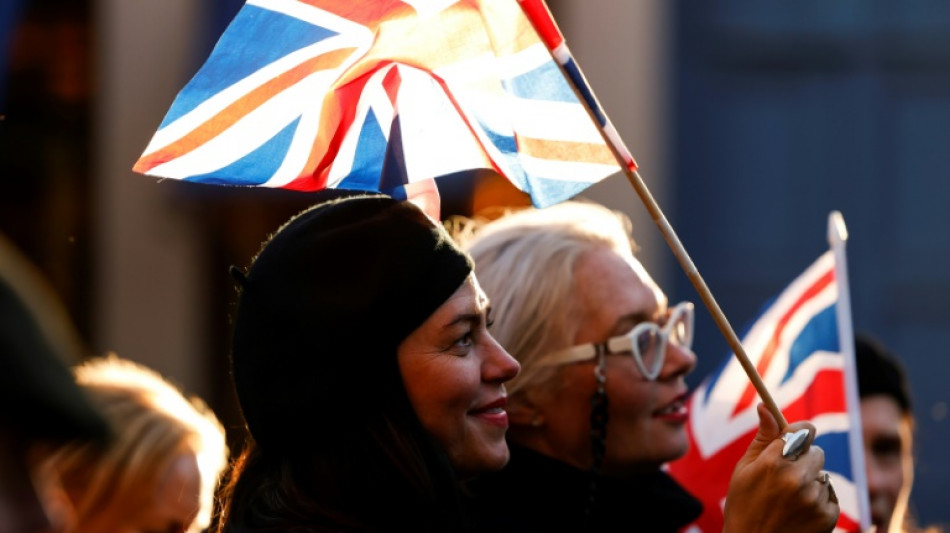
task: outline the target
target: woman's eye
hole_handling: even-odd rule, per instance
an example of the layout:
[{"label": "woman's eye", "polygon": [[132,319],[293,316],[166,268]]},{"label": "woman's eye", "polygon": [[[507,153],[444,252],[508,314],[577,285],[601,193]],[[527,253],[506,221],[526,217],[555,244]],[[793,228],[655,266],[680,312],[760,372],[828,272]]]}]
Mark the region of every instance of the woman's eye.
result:
[{"label": "woman's eye", "polygon": [[473,336],[471,331],[469,331],[455,341],[454,345],[461,347],[471,347],[474,343]]}]

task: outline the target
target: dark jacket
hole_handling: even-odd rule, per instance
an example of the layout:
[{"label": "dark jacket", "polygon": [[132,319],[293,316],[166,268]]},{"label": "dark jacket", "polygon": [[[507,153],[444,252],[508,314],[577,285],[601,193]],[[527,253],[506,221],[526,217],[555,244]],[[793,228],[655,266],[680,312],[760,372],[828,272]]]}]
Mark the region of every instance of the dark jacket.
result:
[{"label": "dark jacket", "polygon": [[697,518],[703,506],[662,470],[622,479],[601,477],[596,478],[591,517],[586,515],[591,493],[592,479],[591,474],[522,447],[511,445],[511,461],[502,471],[486,475],[471,482],[469,488],[473,496],[471,514],[479,532],[506,533],[523,533],[561,531],[582,532],[676,532]]}]

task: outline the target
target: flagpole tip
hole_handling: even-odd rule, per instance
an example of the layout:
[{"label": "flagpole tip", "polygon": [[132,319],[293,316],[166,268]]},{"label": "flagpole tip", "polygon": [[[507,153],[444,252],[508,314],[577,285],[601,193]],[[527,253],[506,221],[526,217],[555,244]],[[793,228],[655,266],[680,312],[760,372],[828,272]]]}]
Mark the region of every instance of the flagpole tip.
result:
[{"label": "flagpole tip", "polygon": [[829,244],[833,244],[837,242],[845,242],[848,238],[848,234],[841,211],[834,210],[829,214],[828,225],[828,236]]}]

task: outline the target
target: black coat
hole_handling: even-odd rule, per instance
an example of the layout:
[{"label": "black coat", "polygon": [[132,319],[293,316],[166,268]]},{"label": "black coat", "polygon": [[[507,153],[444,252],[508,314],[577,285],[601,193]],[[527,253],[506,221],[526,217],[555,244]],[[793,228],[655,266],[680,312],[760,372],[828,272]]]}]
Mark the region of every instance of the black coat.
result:
[{"label": "black coat", "polygon": [[674,533],[701,515],[702,505],[662,470],[622,479],[601,477],[596,478],[591,517],[586,516],[592,485],[591,474],[527,449],[512,445],[510,463],[502,471],[486,475],[470,482],[469,488],[473,497],[471,515],[477,525],[477,531],[488,533],[525,533],[562,531]]}]

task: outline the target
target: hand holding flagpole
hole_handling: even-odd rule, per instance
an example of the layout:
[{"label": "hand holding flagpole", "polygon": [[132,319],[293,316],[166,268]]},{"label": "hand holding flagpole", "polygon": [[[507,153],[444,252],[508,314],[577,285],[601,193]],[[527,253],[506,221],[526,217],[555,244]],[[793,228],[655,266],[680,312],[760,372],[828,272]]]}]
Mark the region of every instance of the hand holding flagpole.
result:
[{"label": "hand holding flagpole", "polygon": [[637,164],[597,101],[578,65],[574,60],[561,33],[543,0],[518,0],[520,5],[569,81],[574,90],[599,128],[605,141],[620,164],[624,173],[645,206],[706,306],[761,399],[783,431],[788,424],[784,416],[769,392],[755,367],[746,354],[739,339],[665,216],[637,171]]}]

